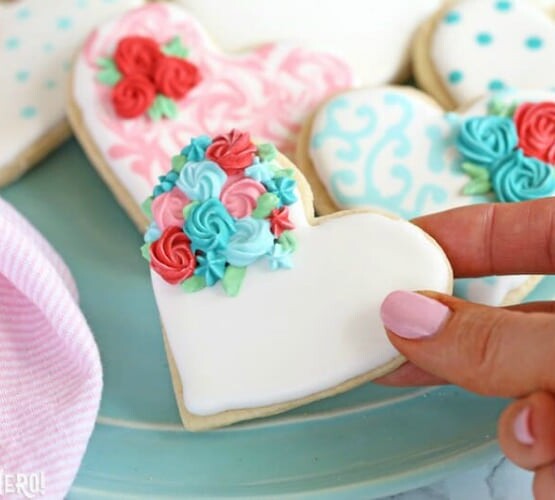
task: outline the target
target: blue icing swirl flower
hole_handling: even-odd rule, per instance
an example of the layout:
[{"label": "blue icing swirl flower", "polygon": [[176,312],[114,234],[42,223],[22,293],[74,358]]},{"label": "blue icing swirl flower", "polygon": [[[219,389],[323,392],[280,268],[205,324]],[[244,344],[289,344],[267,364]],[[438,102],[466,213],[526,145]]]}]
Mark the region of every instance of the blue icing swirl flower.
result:
[{"label": "blue icing swirl flower", "polygon": [[206,150],[212,142],[212,138],[206,135],[202,135],[197,137],[192,138],[189,145],[182,149],[181,153],[186,157],[188,161],[199,162],[205,159],[205,154]]},{"label": "blue icing swirl flower", "polygon": [[503,202],[516,202],[535,199],[555,195],[555,174],[552,166],[534,158],[526,157],[520,149],[500,160],[492,169],[491,182],[498,199]]},{"label": "blue icing swirl flower", "polygon": [[164,193],[172,190],[175,185],[179,175],[178,173],[172,170],[166,174],[158,177],[159,183],[154,187],[153,192],[153,196],[155,197]]},{"label": "blue icing swirl flower", "polygon": [[190,200],[201,201],[205,201],[211,198],[218,198],[227,179],[227,175],[216,163],[209,161],[203,161],[199,162],[187,162],[179,174],[179,178],[176,183],[177,187],[186,194]]},{"label": "blue icing swirl flower", "polygon": [[476,117],[465,120],[461,125],[457,140],[457,146],[462,155],[469,161],[485,167],[489,167],[498,160],[504,157],[514,150],[518,143],[518,138],[516,128],[513,122],[510,118],[495,116],[487,116],[485,117]]},{"label": "blue icing swirl flower", "polygon": [[257,157],[252,165],[245,169],[245,175],[259,182],[266,182],[272,180],[274,174],[273,170],[271,166],[268,162],[263,161],[261,162]]},{"label": "blue icing swirl flower", "polygon": [[147,243],[151,243],[159,239],[161,235],[161,231],[155,222],[153,222],[155,221],[151,222],[146,231],[144,235],[144,241]]},{"label": "blue icing swirl flower", "polygon": [[288,251],[281,243],[276,243],[271,250],[268,256],[271,270],[286,269],[291,269],[293,266],[291,257],[293,252],[289,249]]},{"label": "blue icing swirl flower", "polygon": [[274,243],[274,235],[271,233],[269,221],[262,219],[256,219],[249,217],[236,221],[236,233],[230,238],[228,246],[225,252],[226,259],[231,265],[239,267],[245,267],[256,261],[257,259],[271,251]]},{"label": "blue icing swirl flower", "polygon": [[230,238],[236,231],[236,225],[234,220],[219,200],[214,198],[209,199],[194,206],[189,213],[184,226],[184,231],[191,241],[193,251],[200,250],[206,252],[226,249]]},{"label": "blue icing swirl flower", "polygon": [[296,181],[292,178],[285,176],[278,177],[264,183],[264,186],[267,188],[268,192],[275,194],[279,199],[278,207],[285,205],[291,205],[297,201],[296,188]]},{"label": "blue icing swirl flower", "polygon": [[195,275],[204,277],[205,281],[208,286],[212,286],[222,278],[225,272],[226,260],[224,256],[221,253],[209,251],[204,255],[197,256],[197,268],[195,271]]}]

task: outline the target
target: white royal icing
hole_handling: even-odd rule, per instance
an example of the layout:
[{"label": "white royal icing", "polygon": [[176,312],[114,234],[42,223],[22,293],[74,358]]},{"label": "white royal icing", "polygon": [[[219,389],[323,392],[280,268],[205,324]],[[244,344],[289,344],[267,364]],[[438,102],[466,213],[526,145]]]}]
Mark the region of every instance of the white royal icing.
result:
[{"label": "white royal icing", "polygon": [[96,24],[117,13],[142,4],[141,0],[114,0],[109,2],[102,0],[21,0],[7,3],[0,3],[0,115],[2,132],[0,136],[0,169],[16,159],[19,154],[29,148],[49,130],[63,120],[68,73],[76,50],[87,34]]},{"label": "white royal icing", "polygon": [[277,40],[293,40],[315,48],[334,51],[346,60],[365,84],[381,84],[394,81],[407,75],[410,48],[413,36],[420,23],[441,6],[443,0],[344,0],[280,0],[278,4],[273,0],[236,0],[232,1],[210,0],[180,0],[206,27],[220,46],[228,50],[238,50]]},{"label": "white royal icing", "polygon": [[[460,158],[454,143],[458,118],[454,113],[445,114],[440,107],[416,91],[389,87],[356,90],[341,94],[324,105],[315,116],[311,132],[309,152],[313,165],[329,194],[340,208],[374,207],[387,210],[408,219],[425,214],[474,203],[493,201],[492,196],[466,196],[461,192],[470,179],[460,168]],[[524,276],[457,280],[455,288],[457,294],[470,300],[498,306],[510,292],[522,286],[528,277]],[[555,94],[545,91],[503,92],[498,96],[506,102],[555,100]],[[470,107],[462,116],[486,115],[489,98],[483,98]]]},{"label": "white royal icing", "polygon": [[459,104],[464,104],[487,92],[508,88],[522,88],[550,89],[555,88],[555,68],[552,63],[555,59],[555,27],[551,18],[535,5],[524,0],[462,0],[452,5],[438,22],[431,41],[430,56],[435,70],[452,98]]},{"label": "white royal icing", "polygon": [[294,269],[270,271],[266,261],[249,267],[238,297],[228,298],[218,286],[187,295],[179,286],[169,285],[152,271],[152,283],[161,318],[182,383],[185,406],[192,414],[209,415],[232,409],[250,408],[281,403],[311,395],[383,366],[398,355],[386,337],[379,314],[380,304],[388,293],[397,289],[430,289],[449,292],[452,272],[441,249],[416,227],[406,222],[374,214],[356,214],[332,219],[316,227],[308,226],[301,204],[297,202],[292,208],[291,220],[295,222],[299,247],[294,256]]}]

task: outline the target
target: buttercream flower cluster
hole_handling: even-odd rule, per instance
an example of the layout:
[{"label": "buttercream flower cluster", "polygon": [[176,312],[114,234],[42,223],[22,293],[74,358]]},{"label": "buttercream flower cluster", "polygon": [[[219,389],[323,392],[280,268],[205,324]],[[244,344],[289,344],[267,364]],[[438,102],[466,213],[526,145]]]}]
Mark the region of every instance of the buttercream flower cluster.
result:
[{"label": "buttercream flower cluster", "polygon": [[289,206],[297,201],[297,188],[293,169],[283,169],[275,160],[277,152],[272,144],[253,145],[248,133],[235,130],[216,137],[201,136],[194,138],[172,161],[173,167],[171,171],[160,177],[151,197],[144,203],[145,212],[151,217],[151,223],[145,234],[143,254],[154,271],[170,284],[180,284],[185,291],[193,292],[221,281],[225,292],[232,297],[239,292],[247,267],[259,260],[266,258],[271,269],[291,268],[291,256],[297,247],[293,224],[289,217]]},{"label": "buttercream flower cluster", "polygon": [[473,178],[464,189],[465,194],[472,195],[484,194],[493,191],[499,201],[506,202],[514,202],[535,199],[555,195],[555,102],[524,102],[517,105],[507,105],[494,98],[490,103],[488,116],[470,118],[462,122],[457,139],[457,146],[464,159],[463,170]]},{"label": "buttercream flower cluster", "polygon": [[198,68],[186,59],[188,52],[178,37],[161,46],[152,38],[140,36],[127,36],[118,42],[113,58],[101,58],[98,62],[99,70],[98,77],[100,82],[112,87],[111,99],[115,113],[120,117],[126,119],[136,118],[146,113],[153,120],[164,118],[175,118],[178,111],[175,101],[183,99],[200,81],[200,74]]}]

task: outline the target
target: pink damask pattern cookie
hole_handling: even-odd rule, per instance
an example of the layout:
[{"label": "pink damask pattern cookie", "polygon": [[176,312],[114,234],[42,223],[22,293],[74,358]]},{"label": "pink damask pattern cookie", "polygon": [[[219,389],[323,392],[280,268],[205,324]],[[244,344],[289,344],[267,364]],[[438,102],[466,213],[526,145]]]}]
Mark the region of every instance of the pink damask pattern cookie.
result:
[{"label": "pink damask pattern cookie", "polygon": [[[214,136],[233,128],[248,129],[254,138],[273,142],[287,154],[293,154],[301,124],[322,100],[340,90],[353,86],[353,76],[349,66],[333,55],[286,44],[268,44],[250,52],[230,55],[221,52],[194,18],[178,6],[167,4],[152,4],[131,11],[100,27],[90,35],[78,57],[74,70],[72,92],[73,104],[80,112],[81,122],[77,128],[78,136],[94,143],[106,164],[137,205],[148,196],[171,160],[195,136],[206,134]],[[163,94],[157,89],[154,76],[148,83],[145,76],[129,75],[128,68],[142,62],[153,67],[152,57],[161,57],[168,74],[162,75],[178,82],[164,80],[163,88],[180,88],[184,92]],[[131,39],[151,48],[149,54],[135,53],[127,42]],[[121,110],[138,116],[130,118],[117,115],[115,101]],[[137,108],[125,99],[148,99]],[[115,54],[121,49],[122,39],[126,39],[125,54]],[[128,85],[132,76],[139,86]]]}]

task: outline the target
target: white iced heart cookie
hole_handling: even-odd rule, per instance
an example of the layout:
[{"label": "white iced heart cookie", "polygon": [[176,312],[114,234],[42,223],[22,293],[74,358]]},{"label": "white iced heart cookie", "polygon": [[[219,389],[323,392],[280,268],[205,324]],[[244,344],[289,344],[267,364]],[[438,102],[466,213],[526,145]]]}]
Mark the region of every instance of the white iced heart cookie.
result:
[{"label": "white iced heart cookie", "polygon": [[76,134],[93,162],[137,225],[144,230],[146,220],[140,209],[140,203],[150,194],[158,176],[164,172],[170,159],[191,137],[205,133],[218,134],[235,126],[250,130],[256,137],[274,142],[286,153],[292,153],[303,120],[319,102],[337,91],[351,86],[353,80],[350,68],[335,56],[287,44],[269,44],[243,54],[227,55],[218,50],[196,20],[180,6],[166,3],[152,3],[144,7],[130,11],[95,30],[87,40],[75,63],[68,113]]},{"label": "white iced heart cookie", "polygon": [[125,10],[143,4],[138,0],[119,0],[112,2],[100,0],[57,0],[51,3],[40,0],[21,0],[0,3],[0,86],[1,92],[0,185],[8,183],[18,177],[69,136],[69,128],[64,117],[67,73],[73,56],[79,45],[93,26],[109,17]]},{"label": "white iced heart cookie", "polygon": [[[247,0],[223,2],[219,0],[180,0],[206,27],[220,45],[227,50],[235,51],[278,40],[292,40],[316,49],[334,51],[350,64],[364,84],[381,84],[403,80],[408,76],[409,56],[411,45],[418,26],[442,5],[443,0],[420,0],[416,1],[398,0],[349,0],[343,1],[299,0],[280,0],[279,4],[272,0]],[[256,18],[256,23],[249,23],[247,30],[244,23]]]},{"label": "white iced heart cookie", "polygon": [[198,136],[173,161],[173,169],[164,176],[145,206],[153,221],[145,235],[144,256],[149,260],[153,287],[162,322],[177,402],[185,426],[194,431],[273,414],[344,391],[395,369],[403,361],[387,339],[379,315],[380,304],[387,294],[396,289],[452,291],[451,268],[441,248],[416,226],[402,220],[370,212],[347,212],[315,220],[311,214],[312,199],[309,187],[296,168],[268,144],[254,146],[248,134],[235,130],[219,137]]},{"label": "white iced heart cookie", "polygon": [[551,17],[531,2],[524,0],[459,0],[451,3],[420,29],[415,45],[414,62],[415,74],[420,85],[446,108],[451,109],[470,102],[488,92],[514,88],[555,89],[555,71],[551,62],[555,59],[555,26]]},{"label": "white iced heart cookie", "polygon": [[[401,87],[382,87],[356,90],[338,95],[321,106],[311,122],[306,125],[299,146],[299,165],[313,186],[317,211],[322,214],[332,213],[340,209],[371,207],[397,214],[408,219],[425,214],[474,203],[497,201],[515,201],[555,195],[555,178],[552,171],[555,160],[555,94],[544,91],[506,92],[494,98],[482,98],[459,114],[445,112],[427,96],[415,90]],[[496,305],[520,300],[539,279],[525,276],[515,276],[456,281],[455,293],[471,300]]]}]

